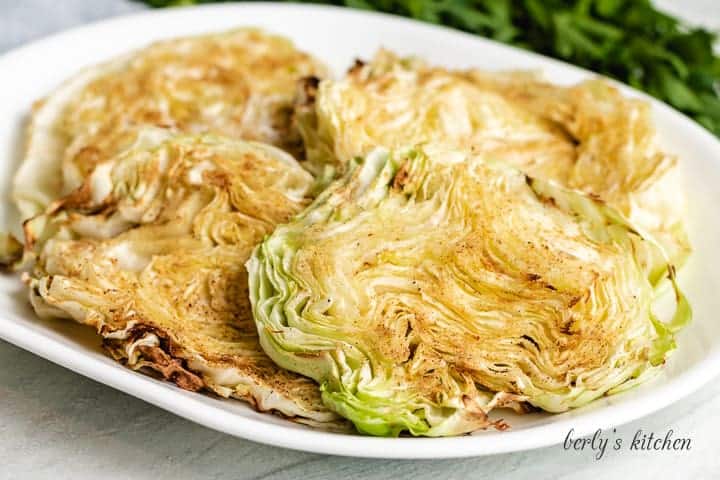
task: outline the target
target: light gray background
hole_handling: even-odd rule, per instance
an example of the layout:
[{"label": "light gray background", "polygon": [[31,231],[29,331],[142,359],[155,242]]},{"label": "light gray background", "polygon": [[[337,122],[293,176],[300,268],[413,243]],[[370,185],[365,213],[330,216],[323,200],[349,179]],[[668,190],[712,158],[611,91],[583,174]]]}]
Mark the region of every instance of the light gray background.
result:
[{"label": "light gray background", "polygon": [[[528,452],[464,460],[424,461],[378,461],[314,455],[270,447],[234,438],[194,424],[141,401],[71,372],[0,340],[0,479],[116,479],[139,478],[180,480],[185,478],[294,479],[352,479],[409,478],[414,480],[473,479],[545,479],[688,478],[699,479],[720,477],[720,456],[718,450],[720,419],[720,386],[717,382],[683,402],[621,428],[611,438],[622,437],[627,444],[638,429],[660,433],[673,429],[676,435],[693,439],[690,452],[609,452],[599,461],[594,460],[592,451],[564,451],[561,445]],[[141,4],[124,0],[0,0],[0,53],[44,35],[98,19],[144,9]],[[663,0],[660,5],[693,20],[715,27],[720,27],[720,2],[713,0],[674,1]]]}]

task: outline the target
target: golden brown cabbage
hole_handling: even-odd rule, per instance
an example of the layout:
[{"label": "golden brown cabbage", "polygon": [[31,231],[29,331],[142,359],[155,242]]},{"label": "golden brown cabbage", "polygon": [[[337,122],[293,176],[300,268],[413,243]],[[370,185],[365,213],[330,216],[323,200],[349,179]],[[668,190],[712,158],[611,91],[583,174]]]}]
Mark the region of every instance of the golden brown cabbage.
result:
[{"label": "golden brown cabbage", "polygon": [[[614,87],[602,80],[592,80],[570,87],[561,87],[544,82],[532,74],[520,72],[489,73],[475,70],[459,72],[429,66],[418,60],[399,58],[387,51],[380,51],[371,63],[355,65],[341,81],[323,80],[305,101],[296,105],[296,117],[306,143],[309,170],[331,177],[332,171],[341,171],[355,157],[365,155],[378,146],[394,149],[422,145],[426,151],[456,149],[493,160],[505,162],[537,178],[556,181],[565,186],[582,191],[606,201],[634,223],[648,231],[660,241],[675,263],[682,263],[690,249],[683,223],[685,204],[676,158],[658,149],[649,103],[626,98]],[[661,258],[648,259],[649,274],[655,282],[662,274],[664,263]]]},{"label": "golden brown cabbage", "polygon": [[[280,226],[257,248],[248,263],[252,305],[263,349],[280,366],[311,377],[320,383],[324,402],[365,432],[376,435],[396,435],[404,430],[416,435],[440,436],[467,433],[493,424],[486,415],[491,409],[524,401],[552,413],[584,405],[601,395],[625,389],[653,375],[674,346],[673,335],[690,317],[689,306],[675,286],[679,307],[668,325],[657,320],[651,308],[656,294],[641,261],[649,253],[662,257],[661,247],[637,231],[612,208],[590,196],[463,152],[389,152],[379,149],[367,155],[360,166],[353,161],[344,177],[330,185],[305,211],[288,224]],[[667,267],[674,285],[674,268]]]},{"label": "golden brown cabbage", "polygon": [[165,40],[100,65],[90,67],[69,80],[35,107],[30,124],[27,153],[14,182],[14,197],[25,219],[41,211],[54,199],[78,187],[95,166],[134,144],[139,132],[148,132],[148,127],[193,134],[209,132],[244,139],[271,143],[296,154],[301,147],[300,137],[291,126],[292,105],[297,81],[307,75],[324,76],[326,68],[311,56],[296,49],[288,39],[253,29],[239,29],[222,33]]},{"label": "golden brown cabbage", "polygon": [[305,205],[313,179],[287,154],[271,146],[207,136],[177,137],[156,147],[131,150],[99,165],[79,189],[54,204],[48,212],[28,223],[28,231],[41,255],[29,280],[33,307],[39,315],[65,317],[94,327],[103,338],[104,346],[115,358],[134,369],[149,369],[189,390],[210,390],[222,396],[244,399],[261,411],[274,411],[306,423],[339,429],[344,425],[322,403],[315,382],[277,367],[261,350],[250,309],[247,290],[247,275],[243,265],[255,245],[280,222],[285,222]]}]

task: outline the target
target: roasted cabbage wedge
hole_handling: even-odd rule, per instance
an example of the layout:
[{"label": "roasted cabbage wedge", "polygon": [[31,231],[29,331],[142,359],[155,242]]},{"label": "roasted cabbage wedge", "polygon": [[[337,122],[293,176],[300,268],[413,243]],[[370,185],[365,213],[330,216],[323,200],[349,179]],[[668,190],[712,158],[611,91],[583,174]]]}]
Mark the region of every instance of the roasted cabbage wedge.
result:
[{"label": "roasted cabbage wedge", "polygon": [[675,283],[673,266],[665,268],[676,292],[677,310],[666,324],[653,315],[655,292],[640,259],[648,251],[662,258],[662,247],[602,200],[472,154],[424,151],[420,148],[396,153],[376,148],[361,162],[348,162],[345,174],[288,224],[279,226],[255,250],[248,263],[250,297],[262,348],[279,365],[320,382],[324,404],[353,422],[361,432],[391,437],[402,432],[426,436],[454,435],[505,424],[487,418],[491,409],[505,406],[519,408],[524,402],[552,413],[584,405],[602,395],[626,389],[654,375],[674,346],[674,333],[690,319],[690,308]]},{"label": "roasted cabbage wedge", "polygon": [[326,68],[310,55],[298,50],[287,38],[248,28],[213,34],[165,40],[101,64],[89,67],[65,82],[46,98],[35,105],[28,128],[27,150],[14,182],[13,196],[24,220],[43,211],[50,202],[78,187],[95,166],[133,145],[141,131],[147,133],[147,127],[165,128],[173,133],[211,133],[274,144],[294,154],[302,148],[300,136],[291,124],[293,101],[298,80],[306,75],[325,76]]},{"label": "roasted cabbage wedge", "polygon": [[[506,162],[536,178],[555,181],[569,188],[580,190],[604,200],[632,222],[651,232],[661,243],[675,264],[681,264],[691,250],[684,226],[685,202],[677,159],[658,149],[649,103],[626,98],[614,87],[602,80],[590,80],[571,87],[552,85],[527,72],[452,71],[427,65],[416,59],[402,59],[387,51],[380,51],[371,63],[355,65],[342,80],[308,80],[296,108],[296,121],[305,141],[307,153],[307,167],[317,175],[328,178],[343,170],[356,157],[365,155],[377,146],[393,149],[422,143],[426,150],[458,149]],[[647,268],[654,283],[660,279],[665,268],[664,258],[651,258]]]},{"label": "roasted cabbage wedge", "polygon": [[304,423],[335,429],[346,428],[345,422],[323,405],[317,383],[276,366],[260,348],[248,298],[245,264],[254,246],[280,222],[287,221],[309,202],[307,194],[314,180],[290,155],[268,145],[209,136],[189,136],[170,139],[155,147],[133,149],[99,165],[78,190],[54,203],[46,213],[27,223],[28,248],[37,250],[39,258],[28,279],[31,303],[39,316],[70,318],[95,328],[112,356],[132,369],[152,371],[186,389],[212,391],[220,396],[243,399],[262,411],[274,411]]}]

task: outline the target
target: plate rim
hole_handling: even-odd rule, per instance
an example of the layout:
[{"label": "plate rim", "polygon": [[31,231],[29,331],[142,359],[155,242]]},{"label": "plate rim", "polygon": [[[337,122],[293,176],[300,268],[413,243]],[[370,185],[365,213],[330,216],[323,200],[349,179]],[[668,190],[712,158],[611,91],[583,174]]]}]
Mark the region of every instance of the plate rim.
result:
[{"label": "plate rim", "polygon": [[[576,437],[591,434],[597,429],[618,426],[647,416],[685,398],[720,375],[720,349],[716,348],[691,368],[677,377],[634,398],[575,416],[526,428],[482,435],[439,438],[382,438],[359,435],[338,434],[310,428],[302,429],[238,415],[223,409],[207,405],[191,394],[178,400],[169,391],[166,384],[125,368],[109,369],[106,363],[26,325],[20,324],[0,314],[0,338],[54,363],[196,423],[234,436],[269,445],[315,453],[357,457],[399,459],[433,459],[481,456],[528,450],[557,444],[572,427]],[[224,11],[282,9],[304,13],[312,9],[361,20],[366,19],[396,22],[401,28],[423,28],[432,35],[448,35],[476,42],[480,49],[484,46],[519,53],[549,66],[577,74],[598,76],[598,74],[546,56],[523,50],[471,34],[394,15],[334,6],[264,2],[204,5],[162,10],[156,9],[121,15],[85,24],[45,36],[0,54],[0,72],[18,59],[35,56],[63,37],[88,36],[104,31],[117,31],[139,17],[153,16],[161,22],[163,17],[183,16],[195,12],[199,15],[216,15]],[[655,112],[692,131],[693,138],[720,153],[720,142],[712,134],[677,110],[645,94],[612,80],[623,91],[650,101]]]}]

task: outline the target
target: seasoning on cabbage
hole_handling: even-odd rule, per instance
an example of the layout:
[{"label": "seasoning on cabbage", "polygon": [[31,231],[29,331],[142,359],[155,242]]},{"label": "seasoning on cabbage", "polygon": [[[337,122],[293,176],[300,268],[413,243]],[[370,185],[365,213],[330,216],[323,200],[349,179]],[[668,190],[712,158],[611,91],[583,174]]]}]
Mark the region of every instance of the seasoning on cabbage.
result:
[{"label": "seasoning on cabbage", "polygon": [[499,424],[488,416],[493,408],[532,405],[553,413],[584,405],[602,395],[628,388],[654,375],[674,346],[673,334],[690,318],[689,306],[675,285],[673,266],[666,267],[678,298],[676,314],[665,324],[653,315],[654,289],[639,259],[646,252],[662,256],[661,248],[603,202],[592,197],[525,174],[506,165],[459,152],[428,153],[420,149],[391,153],[377,148],[360,163],[349,163],[346,175],[334,183],[289,224],[279,226],[255,250],[248,263],[250,297],[262,347],[278,365],[310,377],[321,384],[323,402],[368,434],[390,436],[406,431],[414,435],[434,436],[457,435]]},{"label": "seasoning on cabbage", "polygon": [[[296,105],[297,122],[305,140],[308,168],[316,174],[328,177],[343,170],[355,157],[364,156],[377,146],[393,149],[422,144],[427,151],[450,149],[463,150],[511,165],[536,178],[556,181],[567,187],[598,196],[660,241],[674,263],[680,265],[691,251],[683,220],[686,215],[681,174],[676,157],[659,149],[649,103],[641,100],[627,98],[605,81],[594,79],[569,87],[550,84],[530,72],[453,71],[428,65],[417,59],[404,59],[382,49],[369,64],[358,63],[342,80],[328,79],[306,85],[306,94]],[[647,258],[648,275],[656,284],[664,269],[664,258]]]},{"label": "seasoning on cabbage", "polygon": [[213,133],[235,138],[270,143],[297,155],[302,152],[302,141],[291,123],[293,101],[298,80],[307,75],[325,76],[326,68],[312,56],[297,49],[289,39],[254,28],[242,28],[223,32],[163,40],[97,65],[90,66],[64,82],[46,98],[36,103],[28,127],[28,140],[24,157],[13,182],[13,199],[25,219],[41,212],[53,201],[77,188],[96,166],[135,144],[138,134],[147,131],[149,127],[187,134]]},{"label": "seasoning on cabbage", "polygon": [[307,194],[314,180],[289,154],[271,146],[210,136],[176,137],[154,147],[133,149],[99,165],[78,190],[55,203],[48,212],[27,224],[29,248],[34,248],[40,256],[28,280],[32,305],[39,316],[69,318],[96,329],[106,350],[117,360],[131,368],[151,372],[191,391],[202,390],[247,401],[259,410],[277,412],[307,424],[335,429],[344,428],[344,422],[322,403],[317,385],[311,380],[278,367],[261,350],[248,299],[247,275],[244,265],[255,245],[280,222],[287,221],[310,201]]}]

